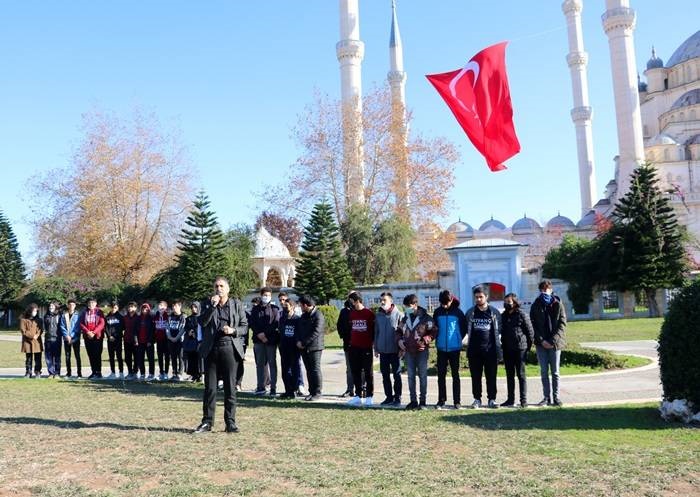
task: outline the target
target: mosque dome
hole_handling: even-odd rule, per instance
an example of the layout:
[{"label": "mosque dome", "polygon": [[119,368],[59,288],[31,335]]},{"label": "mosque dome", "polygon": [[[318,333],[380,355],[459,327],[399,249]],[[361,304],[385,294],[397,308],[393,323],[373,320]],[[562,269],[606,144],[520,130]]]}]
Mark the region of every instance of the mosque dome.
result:
[{"label": "mosque dome", "polygon": [[673,110],[698,104],[700,104],[700,88],[696,88],[685,93],[674,102],[670,110]]},{"label": "mosque dome", "polygon": [[536,231],[541,231],[541,226],[535,220],[524,215],[524,217],[518,220],[513,224],[512,229],[513,234],[519,234],[532,233]]},{"label": "mosque dome", "polygon": [[261,225],[255,236],[255,248],[253,258],[291,258],[290,252],[281,240],[273,236]]},{"label": "mosque dome", "polygon": [[572,229],[576,227],[573,221],[567,217],[559,214],[558,215],[549,220],[546,225],[547,229],[561,228],[565,229],[569,228]]},{"label": "mosque dome", "polygon": [[456,222],[452,224],[448,227],[446,231],[452,233],[458,233],[466,231],[473,232],[473,228],[467,223],[462,222],[461,219]]},{"label": "mosque dome", "polygon": [[661,68],[665,67],[664,66],[663,60],[659,57],[657,57],[656,53],[654,48],[652,46],[652,56],[647,62],[646,66],[647,70]]},{"label": "mosque dome", "polygon": [[674,138],[664,133],[660,133],[649,140],[646,146],[655,146],[672,145],[676,145],[678,144]]},{"label": "mosque dome", "polygon": [[491,219],[485,222],[479,227],[479,231],[494,230],[507,230],[506,226],[501,222],[497,220],[494,220],[492,216]]},{"label": "mosque dome", "polygon": [[692,35],[678,47],[669,59],[667,63],[667,67],[672,67],[687,60],[698,57],[700,57],[700,31],[698,31]]},{"label": "mosque dome", "polygon": [[583,216],[581,220],[576,224],[576,227],[582,229],[592,228],[595,224],[596,220],[596,210],[591,209],[587,214]]}]

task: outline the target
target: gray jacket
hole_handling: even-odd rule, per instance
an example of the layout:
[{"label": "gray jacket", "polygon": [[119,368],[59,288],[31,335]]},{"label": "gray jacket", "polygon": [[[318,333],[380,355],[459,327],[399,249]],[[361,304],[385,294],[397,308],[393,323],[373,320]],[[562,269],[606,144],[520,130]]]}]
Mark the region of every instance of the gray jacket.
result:
[{"label": "gray jacket", "polygon": [[[495,337],[495,343],[498,356],[500,359],[502,356],[502,352],[500,332],[501,326],[501,313],[493,306],[489,305],[488,308],[491,312],[493,319],[493,329]],[[474,307],[471,307],[466,314],[467,330],[467,334],[463,340],[463,344],[468,346],[469,340],[471,336],[472,328],[471,319],[474,313]]]},{"label": "gray jacket", "polygon": [[376,311],[374,346],[376,352],[381,353],[398,353],[398,346],[396,336],[396,332],[403,315],[394,304],[390,313],[387,313],[381,308]]}]

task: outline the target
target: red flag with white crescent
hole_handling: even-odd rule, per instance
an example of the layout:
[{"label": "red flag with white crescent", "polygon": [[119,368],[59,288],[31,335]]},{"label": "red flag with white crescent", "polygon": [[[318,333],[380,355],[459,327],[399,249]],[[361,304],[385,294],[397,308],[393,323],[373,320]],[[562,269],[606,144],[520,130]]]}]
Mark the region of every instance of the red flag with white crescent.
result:
[{"label": "red flag with white crescent", "polygon": [[505,48],[508,42],[503,42],[484,49],[478,53],[461,69],[441,74],[426,75],[446,103],[473,144],[484,157],[491,171],[499,171],[507,168],[503,163],[520,151],[520,146],[513,123],[513,111],[505,63]]}]

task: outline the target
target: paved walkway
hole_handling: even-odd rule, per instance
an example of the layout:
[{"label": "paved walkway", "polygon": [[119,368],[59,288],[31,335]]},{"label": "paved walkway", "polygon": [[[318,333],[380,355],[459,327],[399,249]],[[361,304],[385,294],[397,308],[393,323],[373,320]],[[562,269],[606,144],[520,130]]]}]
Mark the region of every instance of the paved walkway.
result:
[{"label": "paved walkway", "polygon": [[[624,370],[593,374],[562,376],[560,386],[560,397],[566,405],[604,405],[624,402],[628,403],[651,402],[659,401],[662,396],[656,350],[656,341],[642,341],[584,343],[583,346],[601,348],[618,354],[637,355],[652,359],[653,363],[643,367]],[[345,389],[345,362],[342,350],[330,349],[323,352],[322,361],[324,402],[345,402],[339,396]],[[243,386],[245,391],[252,391],[255,386],[255,369],[252,349],[249,349],[246,356]],[[528,399],[530,403],[537,403],[543,396],[540,377],[528,378]],[[461,399],[463,405],[469,405],[472,400],[470,378],[461,378]],[[0,368],[0,378],[15,378],[24,376],[24,368]],[[437,382],[435,377],[430,377],[428,384],[428,404],[434,404],[437,400]],[[375,372],[375,399],[377,403],[384,399],[381,375]],[[506,387],[505,378],[498,378],[498,403],[505,400]],[[402,374],[403,384],[403,402],[408,402],[407,376]],[[89,367],[86,353],[83,353],[83,372],[89,374]],[[20,341],[18,336],[0,336],[1,341]],[[452,404],[451,379],[448,375],[448,403]],[[278,392],[283,391],[282,382],[278,381]],[[109,374],[108,366],[102,374]]]}]

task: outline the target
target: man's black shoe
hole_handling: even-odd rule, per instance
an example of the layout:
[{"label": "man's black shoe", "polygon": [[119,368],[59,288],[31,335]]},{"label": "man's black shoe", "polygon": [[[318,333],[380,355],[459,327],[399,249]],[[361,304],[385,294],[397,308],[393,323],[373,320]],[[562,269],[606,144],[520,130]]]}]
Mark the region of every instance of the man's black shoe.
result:
[{"label": "man's black shoe", "polygon": [[405,410],[417,410],[419,407],[418,403],[413,401],[410,402],[410,403],[406,405]]},{"label": "man's black shoe", "polygon": [[513,407],[515,405],[513,400],[508,400],[500,404],[501,407],[506,407],[504,408]]},{"label": "man's black shoe", "polygon": [[344,393],[340,395],[341,398],[354,397],[354,393],[352,391],[348,390],[344,392]]},{"label": "man's black shoe", "polygon": [[305,398],[306,401],[310,401],[312,402],[321,400],[321,398],[322,398],[320,394],[315,394],[317,395],[310,395]]},{"label": "man's black shoe", "polygon": [[546,397],[536,404],[536,406],[542,407],[551,405],[551,400],[548,398]]},{"label": "man's black shoe", "polygon": [[379,404],[381,405],[388,405],[393,404],[393,397],[387,397],[386,399]]},{"label": "man's black shoe", "polygon": [[192,433],[194,434],[207,433],[212,431],[212,426],[208,423],[201,423]]},{"label": "man's black shoe", "polygon": [[228,424],[226,427],[225,432],[228,433],[238,433],[239,431],[239,429],[236,424]]},{"label": "man's black shoe", "polygon": [[555,397],[551,405],[553,405],[557,407],[563,407],[563,402],[559,399]]}]

